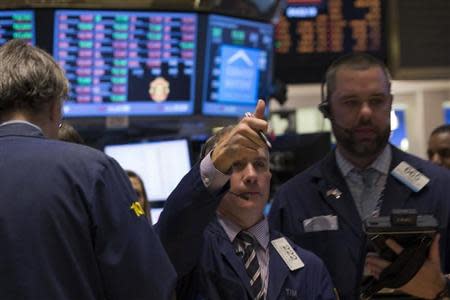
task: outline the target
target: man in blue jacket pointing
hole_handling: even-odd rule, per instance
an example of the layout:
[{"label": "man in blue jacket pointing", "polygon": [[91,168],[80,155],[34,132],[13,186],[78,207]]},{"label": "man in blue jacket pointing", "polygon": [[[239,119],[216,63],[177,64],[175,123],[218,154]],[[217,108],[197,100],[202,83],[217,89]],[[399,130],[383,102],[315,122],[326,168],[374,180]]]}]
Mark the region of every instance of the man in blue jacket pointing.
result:
[{"label": "man in blue jacket pointing", "polygon": [[268,199],[271,175],[269,168],[269,154],[266,144],[258,134],[258,130],[267,131],[267,122],[263,121],[264,102],[259,100],[254,117],[248,116],[235,126],[223,129],[207,141],[202,152],[202,160],[183,179],[168,199],[157,226],[162,241],[178,273],[177,298],[182,299],[271,299],[334,299],[334,293],[328,273],[323,264],[315,255],[302,249],[279,233],[270,229],[267,221],[262,212]]}]

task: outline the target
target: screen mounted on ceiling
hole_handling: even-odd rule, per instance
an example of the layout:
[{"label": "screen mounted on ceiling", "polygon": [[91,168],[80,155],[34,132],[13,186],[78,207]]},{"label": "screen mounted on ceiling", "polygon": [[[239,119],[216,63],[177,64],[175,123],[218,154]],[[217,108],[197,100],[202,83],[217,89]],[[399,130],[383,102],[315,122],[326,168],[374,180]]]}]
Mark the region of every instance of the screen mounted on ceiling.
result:
[{"label": "screen mounted on ceiling", "polygon": [[8,41],[12,39],[22,39],[26,41],[31,44],[35,44],[35,29],[34,12],[30,10],[0,10],[0,46],[4,44]]},{"label": "screen mounted on ceiling", "polygon": [[71,86],[69,97],[64,106],[64,114],[68,117],[123,116],[145,116],[188,115],[193,113],[197,38],[197,17],[194,13],[141,12],[74,10],[55,10],[54,56],[65,70]]},{"label": "screen mounted on ceiling", "polygon": [[230,17],[215,15],[209,15],[208,20],[206,43],[206,50],[202,102],[202,112],[206,115],[233,116],[241,116],[248,111],[253,111],[258,98],[266,98],[269,92],[271,82],[273,39],[273,28],[271,24]]}]

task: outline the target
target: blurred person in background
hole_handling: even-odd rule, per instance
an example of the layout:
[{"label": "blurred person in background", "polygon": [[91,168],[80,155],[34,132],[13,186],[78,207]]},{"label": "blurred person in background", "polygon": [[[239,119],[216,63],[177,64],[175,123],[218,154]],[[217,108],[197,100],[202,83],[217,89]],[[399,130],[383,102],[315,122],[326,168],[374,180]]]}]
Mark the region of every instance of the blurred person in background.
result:
[{"label": "blurred person in background", "polygon": [[151,207],[147,196],[145,187],[143,182],[139,175],[134,172],[130,170],[125,170],[130,180],[132,186],[137,195],[137,199],[142,209],[150,224],[152,224],[151,211]]},{"label": "blurred person in background", "polygon": [[446,124],[438,127],[433,130],[429,138],[427,154],[430,161],[436,164],[444,167],[450,170],[450,124]]}]

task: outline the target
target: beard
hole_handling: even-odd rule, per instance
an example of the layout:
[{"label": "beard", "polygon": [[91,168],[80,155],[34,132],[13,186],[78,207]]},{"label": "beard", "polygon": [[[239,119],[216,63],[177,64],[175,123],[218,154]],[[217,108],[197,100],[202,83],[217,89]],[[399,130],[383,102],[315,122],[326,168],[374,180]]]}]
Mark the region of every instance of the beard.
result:
[{"label": "beard", "polygon": [[[365,158],[372,157],[382,151],[388,143],[390,135],[390,124],[384,128],[377,128],[373,126],[370,122],[361,122],[354,127],[350,128],[344,128],[332,122],[332,127],[337,143],[346,151],[350,154],[356,157],[361,158]],[[370,126],[374,129],[375,134],[374,138],[370,139],[358,140],[355,134],[355,128],[360,126]]]}]

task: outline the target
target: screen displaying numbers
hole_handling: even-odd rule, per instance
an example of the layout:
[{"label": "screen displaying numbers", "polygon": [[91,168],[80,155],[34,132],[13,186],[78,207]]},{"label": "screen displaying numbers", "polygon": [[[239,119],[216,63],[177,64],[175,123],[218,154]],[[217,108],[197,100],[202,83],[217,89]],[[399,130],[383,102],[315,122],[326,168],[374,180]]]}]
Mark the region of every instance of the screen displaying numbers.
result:
[{"label": "screen displaying numbers", "polygon": [[65,70],[71,86],[69,97],[64,108],[65,115],[70,116],[142,115],[172,115],[189,114],[193,113],[194,96],[197,26],[196,14],[184,13],[135,12],[107,11],[88,11],[60,10],[55,12],[54,56]]},{"label": "screen displaying numbers", "polygon": [[9,11],[0,11],[0,46],[4,44],[8,41],[12,39],[22,39],[27,41],[28,43],[35,44],[34,12],[27,10],[13,10]]}]

